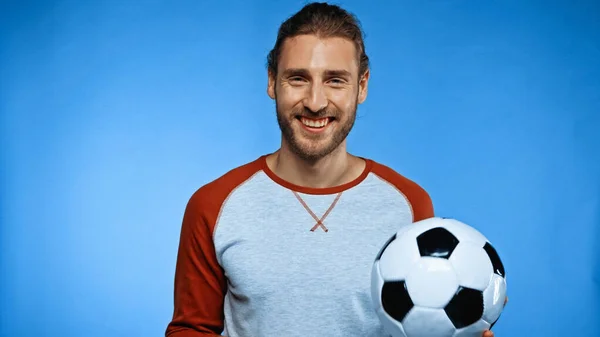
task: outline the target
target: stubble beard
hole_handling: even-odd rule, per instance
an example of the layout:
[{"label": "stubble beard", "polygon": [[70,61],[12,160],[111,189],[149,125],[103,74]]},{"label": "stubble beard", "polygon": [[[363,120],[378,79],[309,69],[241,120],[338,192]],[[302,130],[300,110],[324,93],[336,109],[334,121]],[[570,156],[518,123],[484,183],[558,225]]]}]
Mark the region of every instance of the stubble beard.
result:
[{"label": "stubble beard", "polygon": [[352,111],[348,111],[348,118],[344,121],[340,118],[344,114],[336,110],[327,110],[317,113],[313,113],[306,110],[305,115],[311,115],[317,118],[321,116],[336,116],[335,123],[337,128],[332,136],[330,136],[326,144],[323,144],[320,136],[315,137],[315,143],[306,146],[306,141],[302,142],[299,141],[299,135],[295,133],[292,124],[296,118],[293,117],[303,112],[295,110],[290,113],[280,111],[278,104],[276,100],[276,111],[278,123],[280,129],[283,137],[289,148],[292,152],[302,160],[310,163],[314,163],[334,152],[347,137],[352,129],[356,118],[357,104],[355,103]]}]

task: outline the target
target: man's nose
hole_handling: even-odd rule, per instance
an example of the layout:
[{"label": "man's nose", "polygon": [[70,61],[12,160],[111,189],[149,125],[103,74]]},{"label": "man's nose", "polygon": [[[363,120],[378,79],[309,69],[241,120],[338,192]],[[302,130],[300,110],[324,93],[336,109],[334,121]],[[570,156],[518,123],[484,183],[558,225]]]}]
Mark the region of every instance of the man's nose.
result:
[{"label": "man's nose", "polygon": [[327,107],[328,101],[323,85],[317,84],[312,84],[307,95],[303,103],[305,107],[315,113],[320,111]]}]

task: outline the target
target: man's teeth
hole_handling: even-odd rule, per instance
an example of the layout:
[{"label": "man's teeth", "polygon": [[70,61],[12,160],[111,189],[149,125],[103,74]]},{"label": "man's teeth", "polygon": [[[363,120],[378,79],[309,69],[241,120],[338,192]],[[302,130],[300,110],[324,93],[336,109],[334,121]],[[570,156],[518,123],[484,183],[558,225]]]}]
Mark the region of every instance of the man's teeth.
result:
[{"label": "man's teeth", "polygon": [[302,117],[301,120],[301,122],[305,125],[309,127],[317,128],[321,128],[327,125],[329,121],[329,118],[325,118],[317,120],[310,119]]}]

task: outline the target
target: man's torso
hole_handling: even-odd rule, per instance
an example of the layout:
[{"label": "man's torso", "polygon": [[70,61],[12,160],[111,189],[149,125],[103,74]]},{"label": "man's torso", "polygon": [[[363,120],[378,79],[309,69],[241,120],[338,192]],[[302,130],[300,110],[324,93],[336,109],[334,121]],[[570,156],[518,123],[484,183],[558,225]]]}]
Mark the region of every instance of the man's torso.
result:
[{"label": "man's torso", "polygon": [[[323,190],[309,189],[290,185],[275,177],[265,164],[258,164],[256,171],[234,188],[223,202],[214,228],[213,237],[217,260],[227,278],[227,290],[224,301],[225,327],[224,335],[233,337],[242,336],[343,336],[378,337],[386,335],[372,307],[370,293],[370,276],[373,260],[385,241],[402,226],[433,215],[428,195],[419,186],[381,165],[370,161],[363,175],[343,188]],[[320,224],[318,220],[327,212],[326,218]]]}]

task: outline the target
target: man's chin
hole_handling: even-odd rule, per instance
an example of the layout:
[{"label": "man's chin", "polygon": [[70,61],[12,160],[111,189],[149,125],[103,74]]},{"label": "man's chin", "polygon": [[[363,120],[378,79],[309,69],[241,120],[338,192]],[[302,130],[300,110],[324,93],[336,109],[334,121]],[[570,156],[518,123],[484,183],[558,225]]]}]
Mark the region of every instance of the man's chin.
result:
[{"label": "man's chin", "polygon": [[294,153],[304,160],[311,161],[316,161],[325,157],[335,150],[336,147],[330,142],[332,141],[328,139],[328,140],[324,142],[320,141],[316,142],[305,142],[301,141],[295,142],[291,146]]}]

